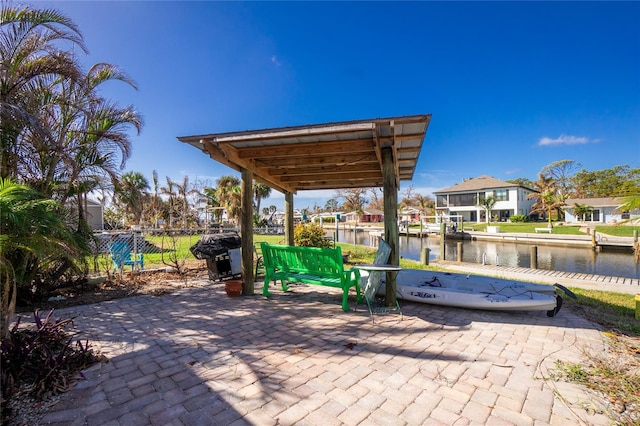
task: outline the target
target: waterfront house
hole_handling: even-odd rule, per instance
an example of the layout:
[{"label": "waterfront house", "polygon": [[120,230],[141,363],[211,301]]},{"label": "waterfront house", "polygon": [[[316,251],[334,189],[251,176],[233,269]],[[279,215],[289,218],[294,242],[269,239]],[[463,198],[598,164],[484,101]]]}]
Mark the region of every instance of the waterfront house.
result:
[{"label": "waterfront house", "polygon": [[354,211],[345,214],[344,217],[346,222],[373,223],[378,223],[384,221],[384,215],[383,211],[375,209],[366,209],[358,213]]},{"label": "waterfront house", "polygon": [[536,191],[518,184],[510,183],[488,176],[481,176],[476,178],[471,178],[451,187],[434,192],[436,199],[436,214],[446,216],[457,216],[466,222],[486,222],[486,216],[485,209],[478,204],[481,198],[493,197],[496,201],[491,213],[493,217],[491,221],[507,221],[510,216],[517,214],[528,216],[536,200],[527,197]]},{"label": "waterfront house", "polygon": [[[619,197],[607,197],[604,198],[567,199],[563,208],[565,212],[565,223],[572,223],[580,222],[585,223],[608,223],[612,224],[631,219],[640,218],[640,210],[628,211],[623,211],[618,208],[624,203],[623,198]],[[582,211],[576,212],[576,205],[587,207]]]},{"label": "waterfront house", "polygon": [[407,207],[399,211],[399,221],[409,223],[420,223],[421,213],[419,209],[412,207]]}]

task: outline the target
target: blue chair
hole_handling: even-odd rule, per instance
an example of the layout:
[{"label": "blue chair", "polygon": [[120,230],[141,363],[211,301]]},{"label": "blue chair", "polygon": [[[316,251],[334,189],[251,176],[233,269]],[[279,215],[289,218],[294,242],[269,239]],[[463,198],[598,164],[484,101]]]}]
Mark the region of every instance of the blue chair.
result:
[{"label": "blue chair", "polygon": [[111,242],[109,251],[114,265],[114,274],[116,270],[122,271],[125,265],[130,265],[133,271],[136,265],[140,265],[140,269],[144,269],[144,256],[142,253],[138,254],[133,259],[128,242],[122,241]]}]

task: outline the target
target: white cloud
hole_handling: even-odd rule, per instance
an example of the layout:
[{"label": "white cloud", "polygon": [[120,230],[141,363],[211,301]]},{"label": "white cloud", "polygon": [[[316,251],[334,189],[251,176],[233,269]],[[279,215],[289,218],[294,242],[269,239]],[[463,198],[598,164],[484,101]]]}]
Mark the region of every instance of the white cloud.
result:
[{"label": "white cloud", "polygon": [[271,58],[271,62],[275,65],[279,67],[280,65],[281,67],[281,64],[277,57],[274,54]]},{"label": "white cloud", "polygon": [[589,138],[585,137],[581,137],[568,135],[561,135],[554,139],[545,136],[538,141],[538,146],[563,145],[575,145],[586,144],[590,142]]}]

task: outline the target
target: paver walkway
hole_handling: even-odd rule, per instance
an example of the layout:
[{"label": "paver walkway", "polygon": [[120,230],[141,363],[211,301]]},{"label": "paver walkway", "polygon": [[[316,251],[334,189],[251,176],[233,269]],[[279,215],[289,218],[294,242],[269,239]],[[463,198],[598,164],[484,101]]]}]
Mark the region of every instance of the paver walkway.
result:
[{"label": "paver walkway", "polygon": [[340,307],[341,291],[324,287],[294,286],[290,293],[275,292],[269,301],[261,296],[227,298],[222,284],[199,281],[170,295],[135,297],[56,311],[58,318],[76,315],[75,324],[111,361],[88,369],[85,379],[64,395],[42,420],[42,424],[89,425],[447,425],[489,424],[494,425],[606,425],[610,422],[597,398],[577,385],[547,380],[556,360],[580,362],[584,350],[603,351],[603,337],[593,324],[565,310],[550,319],[543,312],[519,313],[484,312],[402,302],[403,320],[399,315],[379,316],[373,325],[365,306],[345,314]]}]

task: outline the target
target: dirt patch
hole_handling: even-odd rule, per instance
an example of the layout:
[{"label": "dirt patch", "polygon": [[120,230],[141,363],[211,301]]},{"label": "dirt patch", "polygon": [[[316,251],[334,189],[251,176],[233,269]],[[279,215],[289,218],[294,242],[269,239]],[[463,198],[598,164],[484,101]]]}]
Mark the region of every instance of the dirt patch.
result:
[{"label": "dirt patch", "polygon": [[91,279],[86,283],[65,288],[57,289],[55,296],[26,306],[18,306],[15,311],[19,313],[31,312],[36,309],[43,311],[96,303],[139,295],[150,295],[159,296],[173,292],[177,289],[189,287],[194,285],[194,281],[208,278],[206,267],[187,269],[183,275],[172,272],[166,272],[162,270],[154,271],[147,271],[137,274],[126,273],[122,276],[118,275],[113,276],[109,279],[103,277]]}]

